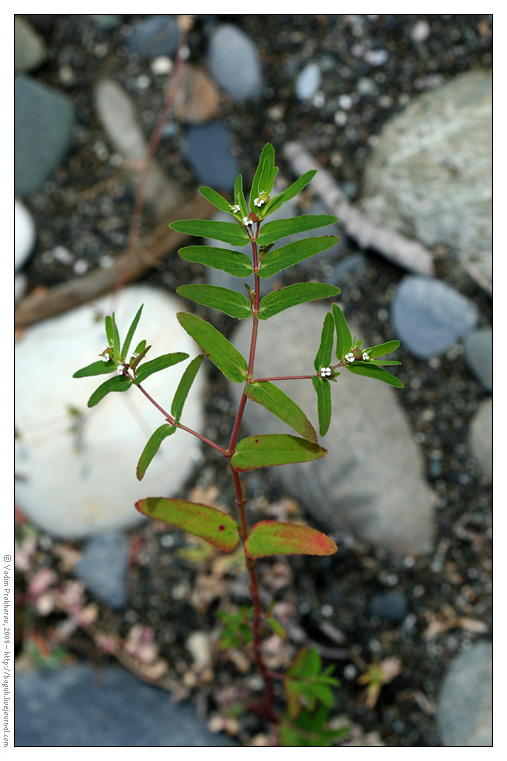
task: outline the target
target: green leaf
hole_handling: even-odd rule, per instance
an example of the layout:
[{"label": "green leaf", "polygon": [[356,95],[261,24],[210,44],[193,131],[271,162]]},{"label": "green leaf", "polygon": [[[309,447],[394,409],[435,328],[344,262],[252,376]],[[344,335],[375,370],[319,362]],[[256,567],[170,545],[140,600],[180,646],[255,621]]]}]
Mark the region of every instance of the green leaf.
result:
[{"label": "green leaf", "polygon": [[222,241],[235,246],[245,246],[250,241],[245,229],[238,224],[213,220],[191,220],[179,220],[171,223],[169,226],[173,230],[197,237],[209,238]]},{"label": "green leaf", "polygon": [[179,384],[172,402],[171,411],[171,415],[175,418],[176,422],[180,421],[181,416],[186,399],[204,358],[204,355],[199,355],[193,359],[185,370]]},{"label": "green leaf", "polygon": [[265,520],[257,523],[253,526],[244,546],[246,555],[252,559],[275,555],[290,555],[299,554],[325,556],[337,553],[337,547],[334,541],[324,534],[310,527],[298,524],[286,523],[278,521]]},{"label": "green leaf", "polygon": [[337,217],[330,215],[302,215],[292,218],[273,221],[263,226],[257,239],[258,245],[266,245],[287,236],[330,225],[337,222]]},{"label": "green leaf", "polygon": [[385,343],[378,345],[374,346],[364,350],[368,353],[371,360],[376,358],[392,352],[399,348],[400,344],[399,340],[392,340]]},{"label": "green leaf", "polygon": [[337,242],[338,238],[334,236],[321,236],[296,241],[285,245],[279,248],[268,251],[263,257],[261,266],[258,273],[260,277],[268,278],[277,273],[308,258],[334,246]]},{"label": "green leaf", "polygon": [[331,420],[332,409],[331,392],[331,388],[329,382],[324,378],[318,378],[314,376],[312,380],[313,385],[317,394],[318,406],[319,431],[321,436],[324,436],[328,431]]},{"label": "green leaf", "polygon": [[235,291],[222,287],[206,284],[199,284],[195,285],[184,285],[177,288],[177,293],[186,298],[201,305],[216,309],[234,318],[243,319],[250,317],[252,313],[250,302],[246,297]]},{"label": "green leaf", "polygon": [[317,435],[313,427],[305,414],[293,400],[275,385],[268,381],[262,381],[254,383],[247,384],[245,393],[248,398],[262,405],[306,439],[317,444]]},{"label": "green leaf", "polygon": [[253,269],[249,257],[244,253],[221,248],[202,245],[204,246],[191,246],[182,248],[178,252],[179,256],[184,260],[201,264],[209,267],[227,272],[233,276],[243,278],[253,275]]},{"label": "green leaf", "polygon": [[285,640],[287,635],[285,630],[281,623],[274,617],[270,616],[265,619],[266,623],[271,629],[280,639]]},{"label": "green leaf", "polygon": [[137,356],[133,358],[131,356],[131,362],[130,367],[132,371],[135,371],[137,367],[144,359],[144,358],[151,347],[151,345],[146,346],[146,340],[144,340],[139,343],[134,352]]},{"label": "green leaf", "polygon": [[403,364],[399,361],[395,360],[383,360],[381,359],[377,360],[373,360],[369,359],[368,364],[372,364],[374,366],[390,366],[399,365]]},{"label": "green leaf", "polygon": [[257,212],[258,210],[254,203],[260,192],[264,192],[268,195],[270,195],[276,173],[273,177],[274,161],[275,155],[273,147],[271,143],[267,143],[262,150],[257,169],[252,182],[250,197],[250,211]]},{"label": "green leaf", "polygon": [[264,216],[267,216],[277,210],[282,204],[296,196],[312,179],[317,172],[317,170],[310,170],[293,183],[283,191],[268,202],[264,210]]},{"label": "green leaf", "polygon": [[167,437],[173,434],[176,430],[176,426],[172,425],[164,424],[157,429],[152,435],[144,448],[137,465],[136,473],[138,480],[142,480],[148,467],[159,448],[163,440]]},{"label": "green leaf", "polygon": [[151,375],[183,361],[188,358],[189,354],[182,352],[176,352],[163,355],[159,357],[144,363],[139,368],[136,373],[136,378],[135,383],[138,384],[142,382]]},{"label": "green leaf", "polygon": [[120,358],[120,339],[118,330],[115,319],[115,314],[113,311],[111,318],[112,322],[113,336],[113,348],[116,356]]},{"label": "green leaf", "polygon": [[146,348],[147,342],[144,338],[143,340],[139,342],[134,351],[135,354],[140,355],[144,352]]},{"label": "green leaf", "polygon": [[204,186],[199,188],[200,193],[214,206],[220,210],[233,215],[231,208],[231,204],[221,195],[216,191],[208,187]]},{"label": "green leaf", "polygon": [[307,440],[286,434],[270,434],[249,437],[242,440],[237,444],[236,450],[231,459],[232,464],[238,471],[248,471],[258,468],[292,463],[312,461],[322,458],[327,454],[327,450]]},{"label": "green leaf", "polygon": [[243,190],[243,179],[240,173],[236,178],[234,186],[234,194],[235,204],[240,206],[240,212],[242,217],[248,216],[248,210]]},{"label": "green leaf", "polygon": [[112,348],[114,347],[114,337],[113,322],[111,316],[107,315],[105,318],[105,329],[109,347]]},{"label": "green leaf", "polygon": [[151,518],[164,521],[191,534],[199,537],[221,551],[228,552],[236,548],[239,542],[239,527],[231,516],[215,508],[202,504],[177,499],[159,498],[155,497],[143,499],[137,502],[135,506],[139,512]]},{"label": "green leaf", "polygon": [[180,312],[176,317],[184,329],[196,342],[205,354],[229,380],[240,383],[244,382],[247,375],[248,367],[247,362],[235,347],[215,328],[204,320],[192,314]]},{"label": "green leaf", "polygon": [[91,396],[87,406],[91,408],[104,398],[109,392],[122,392],[127,390],[132,385],[131,381],[123,376],[116,376],[106,381],[97,388]]},{"label": "green leaf", "polygon": [[72,377],[75,378],[80,378],[99,375],[102,374],[108,374],[116,369],[116,364],[111,361],[105,362],[101,361],[97,361],[75,372]]},{"label": "green leaf", "polygon": [[354,362],[354,364],[346,364],[347,369],[354,374],[368,377],[385,382],[397,388],[404,388],[404,384],[397,378],[389,372],[374,364],[369,362]]},{"label": "green leaf", "polygon": [[332,310],[335,322],[337,335],[337,340],[336,355],[338,359],[342,360],[348,352],[349,353],[352,346],[352,336],[344,316],[340,308],[337,304],[332,304]]},{"label": "green leaf", "polygon": [[319,706],[315,712],[303,708],[296,718],[291,718],[288,712],[283,715],[279,727],[280,741],[283,747],[331,747],[334,741],[347,735],[349,731],[347,727],[334,730],[327,729],[328,711],[324,706]]},{"label": "green leaf", "polygon": [[334,296],[340,294],[340,289],[332,285],[307,282],[309,283],[297,283],[280,289],[266,295],[261,301],[258,315],[259,319],[267,319],[293,306],[307,302]]},{"label": "green leaf", "polygon": [[123,362],[126,359],[134,333],[137,327],[144,305],[142,305],[139,309],[129,329],[121,351],[121,358]]},{"label": "green leaf", "polygon": [[314,363],[315,370],[318,372],[323,368],[329,366],[331,362],[333,346],[334,344],[334,322],[332,314],[328,313],[325,318],[321,335],[321,342]]}]

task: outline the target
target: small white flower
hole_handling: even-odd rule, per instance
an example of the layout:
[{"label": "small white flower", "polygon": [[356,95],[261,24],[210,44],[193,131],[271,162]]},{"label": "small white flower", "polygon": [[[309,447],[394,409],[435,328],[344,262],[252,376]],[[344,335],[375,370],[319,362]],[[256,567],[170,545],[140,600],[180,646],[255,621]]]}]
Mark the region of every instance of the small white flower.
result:
[{"label": "small white flower", "polygon": [[237,204],[231,206],[231,210],[235,213],[239,213],[240,211],[240,206]]},{"label": "small white flower", "polygon": [[122,375],[125,368],[125,366],[120,364],[117,368],[117,373],[120,375]]},{"label": "small white flower", "polygon": [[106,353],[106,354],[101,355],[103,363],[104,362],[108,362],[110,359],[109,354]]},{"label": "small white flower", "polygon": [[321,368],[320,372],[320,376],[322,377],[331,376],[332,372],[332,371],[330,367],[325,367],[327,368]]},{"label": "small white flower", "polygon": [[345,355],[345,360],[347,360],[349,362],[354,362],[355,358],[353,353],[351,352],[349,352],[349,353]]},{"label": "small white flower", "polygon": [[132,358],[134,359],[138,357],[139,355],[139,353],[133,353]]},{"label": "small white flower", "polygon": [[261,207],[265,202],[265,201],[259,198],[255,198],[257,199],[254,199],[254,203],[257,207]]},{"label": "small white flower", "polygon": [[365,361],[370,359],[369,355],[365,350],[362,355],[362,359],[365,360]]},{"label": "small white flower", "polygon": [[244,226],[253,225],[253,221],[246,216],[244,217],[243,218],[243,224],[246,225]]}]

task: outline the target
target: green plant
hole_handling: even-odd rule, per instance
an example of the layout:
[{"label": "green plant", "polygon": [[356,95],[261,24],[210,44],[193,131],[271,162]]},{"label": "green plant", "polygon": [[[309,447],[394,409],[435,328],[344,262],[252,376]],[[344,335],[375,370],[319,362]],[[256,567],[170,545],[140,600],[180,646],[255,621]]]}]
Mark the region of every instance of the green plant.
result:
[{"label": "green plant", "polygon": [[[212,324],[190,313],[178,313],[179,323],[204,352],[190,361],[183,373],[169,412],[150,396],[142,384],[149,375],[188,359],[186,353],[172,353],[146,361],[150,346],[143,339],[131,353],[130,346],[141,315],[140,307],[122,344],[113,312],[105,321],[107,345],[99,360],[73,374],[75,378],[117,372],[93,393],[87,405],[94,406],[109,392],[123,392],[135,386],[160,412],[165,422],[152,434],[139,459],[136,476],[141,480],[163,441],[182,429],[218,451],[228,463],[234,485],[239,520],[213,507],[179,499],[151,497],[137,501],[136,508],[145,515],[194,534],[225,553],[241,545],[249,577],[252,606],[235,613],[222,614],[223,628],[218,647],[252,647],[255,661],[264,682],[264,695],[256,710],[278,727],[280,742],[285,745],[329,746],[344,732],[327,729],[328,712],[334,705],[333,689],[340,684],[331,674],[332,667],[323,669],[318,651],[301,649],[285,675],[271,673],[262,656],[262,635],[269,630],[284,638],[283,626],[269,612],[262,609],[255,561],[266,556],[300,554],[328,556],[338,551],[333,539],[308,526],[268,520],[249,526],[241,474],[258,468],[318,460],[327,454],[305,412],[274,383],[284,380],[311,380],[316,392],[320,436],[326,435],[332,418],[331,383],[336,381],[342,369],[402,388],[404,384],[383,368],[400,362],[380,359],[400,346],[397,340],[362,349],[362,341],[353,337],[339,306],[335,302],[326,316],[314,362],[314,373],[279,377],[255,378],[254,365],[259,323],[297,304],[337,296],[341,290],[333,285],[310,282],[290,285],[260,297],[260,278],[267,279],[304,260],[334,246],[339,239],[332,235],[304,238],[276,247],[277,243],[287,236],[331,225],[337,221],[332,215],[306,215],[264,223],[267,217],[300,192],[310,182],[316,171],[309,171],[278,195],[271,196],[277,171],[272,144],[267,143],[263,149],[251,187],[250,202],[246,202],[241,174],[236,179],[232,204],[211,188],[203,187],[200,192],[213,206],[230,215],[233,221],[179,220],[170,225],[174,230],[240,247],[250,243],[252,256],[225,248],[196,245],[185,246],[178,253],[182,259],[222,270],[237,278],[254,277],[254,290],[246,286],[246,295],[221,287],[203,284],[180,286],[177,293],[192,301],[218,310],[234,318],[253,320],[248,360]],[[185,400],[205,356],[232,382],[244,385],[227,447],[220,445],[181,423]],[[248,399],[263,406],[294,430],[297,435],[281,434],[250,436],[237,441],[243,414]],[[275,709],[274,679],[282,680],[287,706],[282,716]]]}]

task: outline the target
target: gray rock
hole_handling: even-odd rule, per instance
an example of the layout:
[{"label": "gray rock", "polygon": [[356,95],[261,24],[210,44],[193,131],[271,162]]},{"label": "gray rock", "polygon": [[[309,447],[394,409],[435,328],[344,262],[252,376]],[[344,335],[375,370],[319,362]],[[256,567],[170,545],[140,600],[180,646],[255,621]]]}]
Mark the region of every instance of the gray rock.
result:
[{"label": "gray rock", "polygon": [[372,152],[365,169],[362,207],[379,225],[388,222],[393,228],[407,236],[418,240],[430,248],[443,244],[466,265],[473,263],[481,275],[491,284],[492,210],[492,87],[491,72],[475,71],[458,76],[441,87],[422,95],[387,124]]},{"label": "gray rock", "polygon": [[123,20],[123,15],[113,14],[99,14],[97,15],[91,15],[91,17],[97,27],[103,31],[107,32],[119,27]]},{"label": "gray rock", "polygon": [[438,280],[421,276],[407,276],[401,282],[397,289],[392,303],[391,316],[397,337],[410,352],[420,358],[428,358],[439,354],[449,348],[476,325],[478,318],[478,310],[476,306],[450,286]]},{"label": "gray rock", "polygon": [[256,47],[250,38],[236,26],[229,24],[222,24],[215,29],[211,35],[209,43],[208,60],[209,69],[220,86],[230,95],[233,100],[240,102],[259,95],[262,83],[261,66]]},{"label": "gray rock", "polygon": [[[395,396],[402,392],[378,382],[343,371],[332,389],[334,414],[329,432],[321,441],[330,454],[317,462],[289,465],[273,469],[273,474],[279,477],[284,488],[302,502],[318,522],[330,531],[348,530],[359,539],[394,552],[412,554],[430,551],[432,546],[434,505],[432,493],[422,477],[423,465],[421,454],[413,440],[409,424]],[[313,360],[319,344],[323,322],[327,309],[320,304],[300,305],[260,325],[254,373],[258,377],[314,373]],[[262,407],[248,403],[245,410],[244,423],[249,433],[294,432]],[[276,384],[292,397],[306,413],[313,424],[317,427],[316,398],[311,381],[285,381]],[[237,328],[232,341],[244,356],[248,356],[251,327],[246,321]],[[237,401],[242,387],[231,383],[231,392]]]},{"label": "gray rock", "polygon": [[299,74],[296,81],[295,86],[296,95],[300,101],[305,101],[311,99],[317,91],[321,83],[321,74],[319,66],[314,62],[310,62]]},{"label": "gray rock", "polygon": [[127,599],[126,579],[128,567],[129,541],[123,533],[117,532],[111,532],[94,537],[86,544],[81,557],[75,568],[76,576],[83,581],[89,590],[94,596],[114,609],[120,609],[125,606]]},{"label": "gray rock", "polygon": [[226,736],[211,734],[206,727],[196,716],[190,705],[173,703],[170,693],[139,681],[127,672],[115,667],[93,668],[86,663],[72,666],[51,670],[19,672],[16,676],[15,709],[15,732],[16,746],[47,747],[80,747],[92,745],[96,747],[160,747],[197,747],[234,746]]},{"label": "gray rock", "polygon": [[[115,151],[119,152],[123,158],[130,162],[140,162],[145,158],[147,147],[143,132],[139,123],[136,108],[127,93],[115,82],[106,78],[98,81],[96,85],[94,94],[97,113],[107,135]],[[176,184],[167,178],[157,160],[151,160],[145,188],[145,202],[157,218],[163,217],[172,209],[176,208],[182,199],[181,193]],[[132,172],[132,183],[137,187],[139,180],[140,173]]]},{"label": "gray rock", "polygon": [[405,619],[408,612],[408,607],[406,598],[401,594],[394,592],[377,593],[372,599],[369,606],[369,611],[371,615],[390,621],[400,623]]},{"label": "gray rock", "polygon": [[192,167],[199,182],[219,190],[231,191],[234,186],[234,182],[239,172],[239,168],[236,160],[231,151],[232,143],[229,130],[218,122],[205,125],[189,127],[187,131],[187,144],[185,153],[188,161]]},{"label": "gray rock", "polygon": [[64,158],[71,144],[75,118],[74,107],[69,99],[52,88],[34,81],[24,75],[18,75],[15,82],[15,192],[21,196],[40,190],[45,182]]},{"label": "gray rock", "polygon": [[138,22],[134,26],[127,44],[131,50],[145,58],[154,58],[158,56],[165,55],[172,56],[176,53],[181,34],[177,21],[175,16],[167,15],[153,15],[148,18]]},{"label": "gray rock", "polygon": [[490,392],[492,391],[492,348],[492,328],[483,328],[466,334],[464,341],[465,358],[469,367],[474,374],[481,382],[484,389]]},{"label": "gray rock", "polygon": [[493,464],[492,449],[492,398],[482,400],[475,414],[470,427],[469,442],[473,456],[486,477],[492,479]]},{"label": "gray rock", "polygon": [[485,747],[492,746],[492,648],[489,643],[481,642],[476,644],[469,650],[462,653],[455,658],[446,674],[438,701],[437,714],[437,722],[442,740],[445,746],[464,747]]},{"label": "gray rock", "polygon": [[37,69],[44,61],[46,57],[46,49],[44,41],[27,19],[22,16],[16,15],[14,21],[14,25],[15,71],[25,72]]}]

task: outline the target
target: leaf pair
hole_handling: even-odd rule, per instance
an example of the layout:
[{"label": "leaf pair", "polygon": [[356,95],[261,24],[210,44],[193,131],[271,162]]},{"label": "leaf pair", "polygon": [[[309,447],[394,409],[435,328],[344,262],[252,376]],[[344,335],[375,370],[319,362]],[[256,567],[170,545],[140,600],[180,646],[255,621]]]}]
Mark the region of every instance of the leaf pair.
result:
[{"label": "leaf pair", "polygon": [[[159,497],[142,499],[136,503],[136,509],[142,514],[154,519],[160,520],[203,539],[217,549],[227,553],[238,547],[240,539],[239,526],[232,517],[218,509],[203,504],[183,500]],[[334,554],[337,550],[335,543],[327,536],[309,527],[297,524],[283,523],[275,521],[261,521],[253,526],[249,535],[245,542],[245,553],[252,559],[274,555],[290,555],[294,554],[325,555]]]}]

